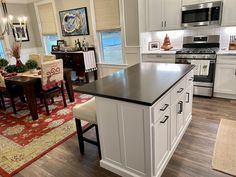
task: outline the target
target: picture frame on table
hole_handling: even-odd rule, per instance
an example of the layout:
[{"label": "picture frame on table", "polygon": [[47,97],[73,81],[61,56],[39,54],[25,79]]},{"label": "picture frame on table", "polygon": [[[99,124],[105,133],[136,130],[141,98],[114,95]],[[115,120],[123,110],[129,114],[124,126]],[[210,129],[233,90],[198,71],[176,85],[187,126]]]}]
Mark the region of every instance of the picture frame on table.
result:
[{"label": "picture frame on table", "polygon": [[65,40],[57,40],[57,44],[58,50],[59,50],[64,47],[66,46]]},{"label": "picture frame on table", "polygon": [[51,47],[51,51],[58,51],[59,48],[58,45],[52,45]]},{"label": "picture frame on table", "polygon": [[158,41],[151,41],[153,42],[149,42],[149,51],[160,50],[160,42]]},{"label": "picture frame on table", "polygon": [[59,15],[61,24],[62,34],[64,36],[76,36],[85,35],[89,35],[89,26],[88,22],[87,9],[86,7],[82,7],[82,8],[69,9],[67,10],[59,11]]},{"label": "picture frame on table", "polygon": [[21,42],[19,41],[26,42],[30,40],[29,37],[27,25],[22,24],[18,23],[13,23],[13,27],[12,31],[13,29],[13,34],[16,42]]}]

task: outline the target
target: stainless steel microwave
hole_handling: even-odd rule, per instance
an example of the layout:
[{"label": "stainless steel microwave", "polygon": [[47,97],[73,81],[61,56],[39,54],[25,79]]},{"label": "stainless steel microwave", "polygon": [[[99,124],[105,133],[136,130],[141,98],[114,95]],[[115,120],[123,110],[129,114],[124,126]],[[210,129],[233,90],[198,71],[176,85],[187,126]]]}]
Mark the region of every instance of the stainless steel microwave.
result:
[{"label": "stainless steel microwave", "polygon": [[197,4],[182,6],[182,26],[185,27],[201,26],[216,25],[220,25],[221,23],[222,18],[223,2],[221,1],[215,1],[217,2],[212,2]]}]

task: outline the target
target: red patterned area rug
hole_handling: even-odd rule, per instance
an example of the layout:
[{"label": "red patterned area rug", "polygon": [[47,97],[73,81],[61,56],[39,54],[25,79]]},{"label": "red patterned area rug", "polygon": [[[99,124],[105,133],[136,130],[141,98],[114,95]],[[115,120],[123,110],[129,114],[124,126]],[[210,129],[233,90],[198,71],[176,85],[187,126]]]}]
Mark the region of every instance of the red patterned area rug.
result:
[{"label": "red patterned area rug", "polygon": [[[0,176],[5,177],[10,177],[29,165],[34,161],[41,157],[54,148],[65,141],[69,138],[73,136],[76,132],[75,122],[72,115],[72,107],[76,104],[85,102],[92,98],[88,95],[82,95],[75,93],[75,102],[70,104],[67,98],[68,107],[64,108],[63,102],[61,97],[55,98],[55,102],[49,106],[50,112],[51,112],[50,116],[46,116],[45,106],[41,105],[38,105],[39,119],[33,122],[26,104],[18,101],[16,105],[18,111],[16,115],[11,111],[10,104],[7,100],[7,106],[8,108],[6,112],[0,110]],[[87,123],[83,122],[84,127]]]}]

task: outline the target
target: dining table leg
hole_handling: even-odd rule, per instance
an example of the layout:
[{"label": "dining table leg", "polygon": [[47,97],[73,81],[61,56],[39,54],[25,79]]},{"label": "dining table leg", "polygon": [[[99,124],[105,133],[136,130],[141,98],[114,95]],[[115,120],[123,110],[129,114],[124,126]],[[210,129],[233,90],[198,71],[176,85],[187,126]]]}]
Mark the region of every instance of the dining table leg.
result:
[{"label": "dining table leg", "polygon": [[71,74],[71,70],[67,70],[64,72],[64,76],[65,84],[67,92],[70,102],[74,102],[74,93],[72,85]]},{"label": "dining table leg", "polygon": [[38,116],[37,107],[37,103],[36,99],[35,90],[33,89],[34,87],[34,83],[32,82],[24,85],[22,85],[24,90],[25,95],[27,100],[28,106],[29,109],[33,120],[37,120],[39,118]]}]

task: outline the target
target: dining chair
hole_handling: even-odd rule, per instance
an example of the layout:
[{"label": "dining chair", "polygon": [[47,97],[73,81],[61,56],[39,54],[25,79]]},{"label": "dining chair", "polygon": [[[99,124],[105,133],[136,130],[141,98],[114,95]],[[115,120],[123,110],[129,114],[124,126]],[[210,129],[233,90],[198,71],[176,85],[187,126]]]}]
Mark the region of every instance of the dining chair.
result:
[{"label": "dining chair", "polygon": [[48,115],[50,114],[48,106],[47,99],[49,99],[49,97],[52,101],[54,97],[59,95],[61,92],[62,96],[64,105],[65,108],[67,106],[64,92],[64,88],[63,69],[63,63],[62,59],[59,59],[57,60],[45,62],[42,63],[41,74],[41,88],[40,97],[43,99],[47,114]]},{"label": "dining chair", "polygon": [[1,107],[5,112],[6,108],[4,97],[9,98],[13,109],[14,114],[18,113],[17,112],[16,109],[15,102],[14,98],[19,97],[20,97],[21,101],[24,102],[25,102],[24,94],[23,90],[24,89],[20,87],[15,85],[10,85],[7,90],[4,77],[0,74],[0,105]]},{"label": "dining chair", "polygon": [[38,65],[38,67],[40,67],[42,63],[42,56],[39,54],[37,54],[33,53],[29,55],[29,59],[36,61]]},{"label": "dining chair", "polygon": [[54,55],[45,55],[42,57],[42,61],[45,62],[56,60],[56,56]]}]

